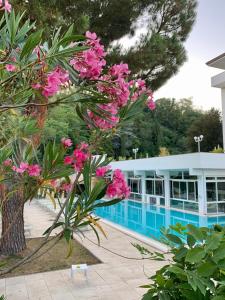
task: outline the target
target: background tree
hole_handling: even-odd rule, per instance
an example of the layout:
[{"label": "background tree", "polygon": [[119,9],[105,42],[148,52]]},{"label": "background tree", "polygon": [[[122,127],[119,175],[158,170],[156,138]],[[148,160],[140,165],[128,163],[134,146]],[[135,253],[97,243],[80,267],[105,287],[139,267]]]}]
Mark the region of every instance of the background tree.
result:
[{"label": "background tree", "polygon": [[190,150],[196,152],[197,150],[197,146],[195,141],[194,140],[194,136],[199,136],[200,134],[204,135],[203,141],[201,143],[201,151],[206,152],[211,151],[216,147],[221,146],[223,145],[222,128],[221,114],[219,110],[212,108],[212,109],[202,114],[190,127],[187,133],[188,139],[188,145]]},{"label": "background tree", "polygon": [[[108,60],[109,63],[118,63],[122,61],[128,63],[133,73],[140,75],[145,78],[151,88],[155,90],[164,84],[169,78],[175,74],[186,59],[185,49],[183,45],[191,30],[196,16],[196,0],[180,0],[176,1],[172,0],[101,0],[51,0],[47,1],[43,0],[13,0],[12,2],[18,9],[26,9],[28,15],[32,20],[36,21],[36,26],[45,29],[45,35],[50,36],[51,32],[61,26],[64,27],[69,24],[74,23],[76,29],[76,33],[82,33],[88,28],[92,31],[96,32],[102,39],[103,43],[107,46],[110,53]],[[119,40],[125,36],[129,39],[135,35],[137,43],[128,49],[123,47],[127,40]]]}]

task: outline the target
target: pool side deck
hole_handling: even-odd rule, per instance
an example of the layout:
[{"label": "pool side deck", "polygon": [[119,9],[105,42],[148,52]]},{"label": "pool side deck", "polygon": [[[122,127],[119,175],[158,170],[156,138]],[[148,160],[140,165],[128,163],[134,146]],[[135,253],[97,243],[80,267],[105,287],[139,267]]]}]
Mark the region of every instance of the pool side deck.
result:
[{"label": "pool side deck", "polygon": [[[88,239],[81,240],[77,237],[82,243],[87,248],[103,262],[100,264],[90,266],[88,270],[88,280],[86,281],[82,274],[71,280],[69,270],[63,270],[8,278],[4,279],[0,279],[0,294],[5,294],[7,300],[82,300],[86,299],[95,300],[120,300],[124,299],[131,300],[136,300],[141,299],[145,290],[138,287],[141,285],[149,283],[147,277],[152,275],[164,264],[158,261],[138,260],[126,259],[116,255],[104,249],[106,248],[121,255],[131,258],[141,258],[138,252],[130,243],[138,243],[143,244],[138,240],[108,224],[102,223],[103,227],[107,234],[107,239],[101,235],[101,244],[104,248],[99,247],[96,243],[96,238],[91,230],[84,233]],[[54,216],[51,212],[44,208],[39,203],[34,201],[34,202],[25,206],[25,220],[27,237],[34,237],[41,236],[43,232],[49,225]],[[145,244],[148,249],[155,250],[151,247]]]}]

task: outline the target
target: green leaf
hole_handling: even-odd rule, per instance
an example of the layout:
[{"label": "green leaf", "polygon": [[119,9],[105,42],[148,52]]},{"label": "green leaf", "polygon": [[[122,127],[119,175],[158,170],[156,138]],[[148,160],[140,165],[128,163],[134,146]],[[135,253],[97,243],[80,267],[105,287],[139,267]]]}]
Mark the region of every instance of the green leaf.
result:
[{"label": "green leaf", "polygon": [[221,245],[216,249],[215,250],[213,253],[213,259],[216,263],[217,262],[220,260],[225,259],[225,243],[223,243],[225,242],[221,243]]},{"label": "green leaf", "polygon": [[204,236],[200,228],[198,228],[191,224],[188,224],[187,227],[188,231],[189,229],[189,234],[191,234],[195,239],[199,241],[203,241],[204,237]]},{"label": "green leaf", "polygon": [[192,235],[188,234],[187,235],[187,243],[190,248],[194,246],[196,242],[196,240]]},{"label": "green leaf", "polygon": [[172,242],[176,244],[178,244],[182,245],[183,243],[181,239],[177,236],[173,234],[168,234],[170,233],[166,234],[166,238],[168,239]]},{"label": "green leaf", "polygon": [[216,296],[211,299],[212,300],[224,300],[225,299],[224,296],[219,296],[221,295],[217,296]]},{"label": "green leaf", "polygon": [[159,295],[159,300],[171,300],[171,298],[165,291],[161,291]]},{"label": "green leaf", "polygon": [[204,277],[206,277],[210,276],[216,271],[217,267],[215,264],[208,262],[204,262],[206,263],[202,263],[197,269],[198,274]]},{"label": "green leaf", "polygon": [[215,250],[219,245],[223,236],[223,235],[219,233],[216,233],[212,234],[213,235],[207,237],[206,241],[206,245],[205,250],[207,251],[211,250]]},{"label": "green leaf", "polygon": [[174,257],[176,261],[177,259],[178,261],[182,259],[186,256],[188,249],[184,247],[183,247],[179,249],[178,249]]},{"label": "green leaf", "polygon": [[64,237],[68,243],[69,243],[69,242],[71,239],[72,231],[68,228],[67,227],[64,231]]},{"label": "green leaf", "polygon": [[118,203],[122,201],[122,199],[115,199],[106,201],[105,200],[101,202],[96,204],[95,207],[104,207],[113,205]]},{"label": "green leaf", "polygon": [[205,253],[204,249],[200,248],[192,248],[194,249],[189,249],[186,256],[185,261],[192,263],[196,263],[200,261],[204,258],[205,254]]},{"label": "green leaf", "polygon": [[168,269],[168,271],[177,275],[181,275],[185,277],[187,277],[187,275],[184,270],[177,266],[170,266]]},{"label": "green leaf", "polygon": [[43,30],[39,30],[39,31],[32,33],[28,38],[22,50],[20,55],[20,59],[22,59],[26,56],[29,56],[37,45],[41,42],[42,34]]},{"label": "green leaf", "polygon": [[[59,222],[55,224],[54,229],[60,226],[64,225],[64,222]],[[44,235],[48,234],[51,228],[51,226],[42,234]]]}]

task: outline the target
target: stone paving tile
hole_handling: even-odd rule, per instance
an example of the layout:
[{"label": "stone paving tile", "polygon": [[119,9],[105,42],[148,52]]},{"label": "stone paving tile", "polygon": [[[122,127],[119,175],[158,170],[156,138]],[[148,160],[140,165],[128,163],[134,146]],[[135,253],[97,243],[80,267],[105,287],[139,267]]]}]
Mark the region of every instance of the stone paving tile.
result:
[{"label": "stone paving tile", "polygon": [[[149,282],[145,274],[153,275],[156,270],[162,266],[161,262],[125,259],[110,252],[96,245],[96,239],[92,231],[85,231],[85,234],[88,239],[80,239],[80,237],[76,236],[81,243],[104,263],[88,266],[87,277],[80,273],[75,274],[74,278],[70,278],[70,269],[35,274],[4,279],[0,279],[0,293],[6,293],[7,300],[91,300],[139,300],[146,291],[138,287]],[[54,212],[49,202],[48,208],[45,208],[47,201],[40,200],[37,202],[34,201],[30,204],[26,204],[25,211],[25,216],[26,234],[30,237],[37,237],[42,236],[42,234],[49,225],[54,216]],[[138,243],[134,238],[129,236],[110,226],[103,223],[103,226],[108,235],[108,239],[101,237],[101,245],[109,250],[128,257],[141,258],[136,249],[131,244],[131,242]]]}]

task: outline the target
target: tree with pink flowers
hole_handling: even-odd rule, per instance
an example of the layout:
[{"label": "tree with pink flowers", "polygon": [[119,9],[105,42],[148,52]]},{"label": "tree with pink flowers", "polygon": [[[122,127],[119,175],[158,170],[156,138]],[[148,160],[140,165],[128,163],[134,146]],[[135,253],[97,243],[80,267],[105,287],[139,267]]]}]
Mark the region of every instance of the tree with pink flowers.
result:
[{"label": "tree with pink flowers", "polygon": [[[5,124],[4,142],[0,149],[0,198],[2,210],[2,233],[0,245],[0,253],[6,255],[18,253],[26,247],[23,216],[24,206],[27,201],[34,201],[39,191],[44,191],[54,201],[53,194],[57,195],[60,206],[60,210],[52,224],[45,232],[45,238],[38,248],[14,266],[15,267],[29,259],[42,248],[55,228],[60,228],[60,232],[56,234],[56,239],[65,237],[70,249],[73,232],[81,230],[83,226],[89,226],[94,230],[99,240],[98,229],[103,231],[98,222],[98,218],[92,214],[96,207],[112,205],[129,196],[129,189],[126,183],[124,176],[120,170],[111,171],[108,159],[93,156],[95,149],[95,142],[89,143],[84,142],[74,146],[72,141],[66,137],[62,139],[60,144],[50,143],[44,146],[43,155],[40,155],[40,141],[47,116],[52,107],[66,103],[75,109],[79,118],[84,122],[89,129],[103,133],[112,134],[120,128],[121,124],[135,115],[144,104],[153,110],[155,106],[151,90],[147,88],[143,80],[132,78],[128,65],[123,63],[107,67],[107,55],[101,42],[95,33],[87,32],[85,36],[74,35],[72,26],[64,33],[59,29],[49,41],[43,41],[43,30],[35,31],[35,25],[28,20],[23,24],[24,14],[15,14],[9,2],[5,0],[0,2],[2,13],[2,18],[0,22],[0,59],[1,65],[0,96],[0,115]],[[67,195],[66,199],[60,198],[60,191],[66,191]],[[1,274],[10,271],[6,268]],[[108,200],[99,202],[103,197]],[[95,178],[95,184],[91,181]]]}]

